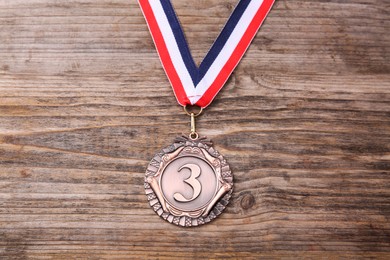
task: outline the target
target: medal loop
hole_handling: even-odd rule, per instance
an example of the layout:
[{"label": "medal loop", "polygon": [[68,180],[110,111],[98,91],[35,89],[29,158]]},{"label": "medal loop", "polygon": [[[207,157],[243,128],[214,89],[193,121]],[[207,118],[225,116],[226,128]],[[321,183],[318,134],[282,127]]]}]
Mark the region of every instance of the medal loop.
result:
[{"label": "medal loop", "polygon": [[199,134],[196,132],[192,132],[189,134],[189,138],[192,140],[195,140],[199,138]]},{"label": "medal loop", "polygon": [[189,136],[192,140],[198,139],[199,136],[197,132],[196,133],[195,118],[195,114],[193,113],[190,114],[191,118],[191,132]]},{"label": "medal loop", "polygon": [[[199,136],[196,130],[195,118],[201,115],[203,111],[203,108],[201,107],[199,107],[199,110],[195,113],[191,111],[190,112],[186,105],[185,107],[184,105],[184,109],[185,113],[191,117],[191,131],[189,135],[189,138],[193,140],[195,140],[199,138]],[[193,105],[192,107],[194,107]]]},{"label": "medal loop", "polygon": [[198,106],[189,106],[187,105],[183,107],[184,111],[188,116],[192,116],[193,113],[195,118],[196,117],[197,117],[201,115],[203,111],[203,108],[201,107],[197,107],[199,108],[199,111],[195,112],[195,113],[191,111],[189,111],[188,107],[194,108],[192,107],[196,107]]}]

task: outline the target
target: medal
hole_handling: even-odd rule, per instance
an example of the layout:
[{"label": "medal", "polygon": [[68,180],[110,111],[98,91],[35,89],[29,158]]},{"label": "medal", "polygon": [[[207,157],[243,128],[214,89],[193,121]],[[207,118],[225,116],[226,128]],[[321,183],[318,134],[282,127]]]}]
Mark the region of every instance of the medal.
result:
[{"label": "medal", "polygon": [[[195,119],[210,104],[221,89],[243,56],[274,3],[274,0],[240,0],[218,37],[198,68],[193,59],[183,32],[170,0],[138,0],[144,15],[165,71],[171,84],[177,100],[191,118],[191,131],[189,135],[176,138],[173,144],[168,146],[155,155],[147,167],[144,186],[149,203],[155,212],[164,219],[173,224],[186,227],[197,226],[210,222],[222,213],[229,201],[233,190],[233,176],[227,161],[212,147],[212,143],[205,137],[200,137],[195,128]],[[190,112],[188,106],[198,106],[200,111]]]}]

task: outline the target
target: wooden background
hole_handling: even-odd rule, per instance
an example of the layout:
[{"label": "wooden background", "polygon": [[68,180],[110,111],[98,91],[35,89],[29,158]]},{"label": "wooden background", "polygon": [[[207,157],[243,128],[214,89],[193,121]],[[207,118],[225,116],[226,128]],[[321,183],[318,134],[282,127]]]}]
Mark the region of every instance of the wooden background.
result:
[{"label": "wooden background", "polygon": [[[213,139],[217,149],[229,160],[235,176],[235,188],[232,200],[224,214],[211,224],[192,229],[179,228],[160,219],[149,206],[143,188],[144,171],[149,161],[160,148],[169,144],[177,135],[189,132],[189,121],[176,102],[155,50],[142,14],[135,0],[70,0],[0,0],[0,259],[115,259],[250,258],[336,258],[340,257],[388,259],[390,255],[390,29],[389,0],[316,1],[312,0],[278,0],[247,54],[213,104],[198,121],[199,132]],[[198,0],[172,1],[179,15],[195,58],[198,63],[209,48],[237,1]]]}]

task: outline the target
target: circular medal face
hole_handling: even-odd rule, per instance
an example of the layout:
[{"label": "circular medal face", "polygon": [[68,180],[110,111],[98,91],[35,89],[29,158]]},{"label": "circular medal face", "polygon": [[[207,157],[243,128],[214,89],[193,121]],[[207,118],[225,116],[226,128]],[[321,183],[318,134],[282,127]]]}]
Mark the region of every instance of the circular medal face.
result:
[{"label": "circular medal face", "polygon": [[226,161],[217,151],[212,148],[211,143],[204,138],[193,140],[184,136],[179,138],[170,146],[164,149],[154,157],[147,168],[145,180],[145,190],[150,204],[156,213],[169,222],[178,225],[188,227],[201,225],[209,222],[221,214],[228,203],[231,196],[233,184],[233,178],[229,166]]}]

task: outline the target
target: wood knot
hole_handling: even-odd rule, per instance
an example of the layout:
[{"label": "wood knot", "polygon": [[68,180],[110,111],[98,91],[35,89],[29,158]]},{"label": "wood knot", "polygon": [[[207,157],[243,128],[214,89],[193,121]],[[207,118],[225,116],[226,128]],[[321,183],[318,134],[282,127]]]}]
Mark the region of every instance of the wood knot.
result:
[{"label": "wood knot", "polygon": [[244,195],[243,196],[240,203],[241,207],[245,210],[247,210],[253,207],[255,203],[255,199],[253,195],[249,193]]},{"label": "wood knot", "polygon": [[10,68],[9,65],[3,65],[1,68],[1,70],[5,71],[9,71]]},{"label": "wood knot", "polygon": [[22,169],[20,172],[21,176],[24,178],[26,178],[30,176],[30,174],[27,169]]}]

